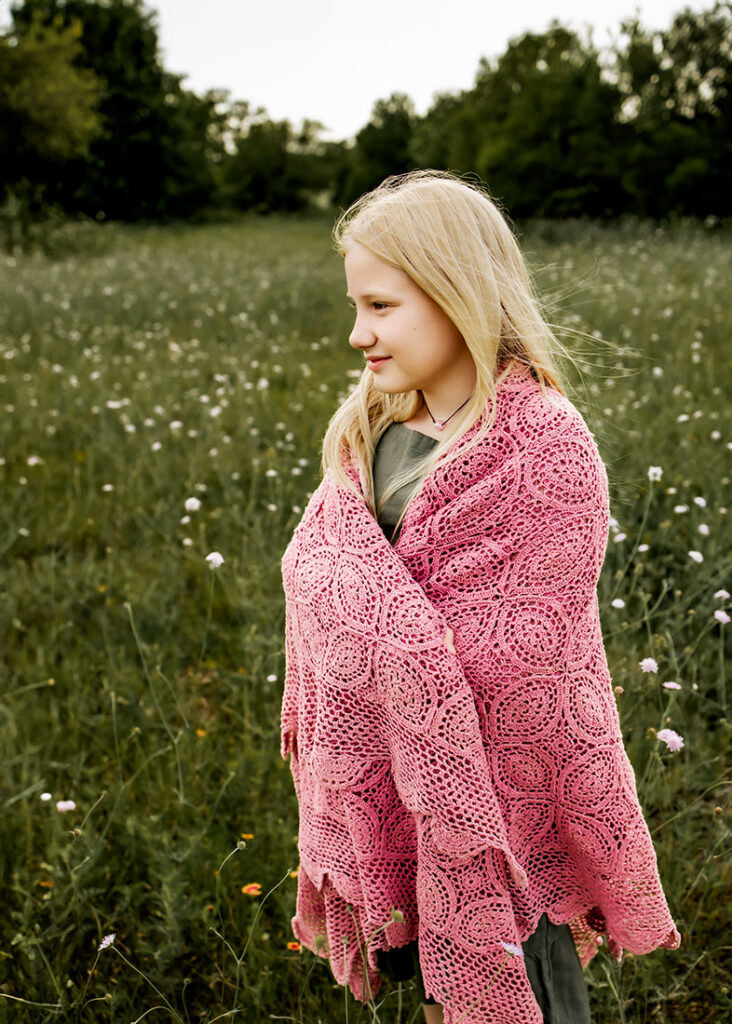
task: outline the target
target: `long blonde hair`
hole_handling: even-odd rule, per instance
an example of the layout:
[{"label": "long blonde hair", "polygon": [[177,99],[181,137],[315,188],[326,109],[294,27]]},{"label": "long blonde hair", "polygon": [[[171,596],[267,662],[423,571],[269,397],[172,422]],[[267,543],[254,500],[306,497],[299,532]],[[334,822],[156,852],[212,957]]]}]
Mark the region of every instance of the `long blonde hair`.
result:
[{"label": "long blonde hair", "polygon": [[[426,458],[393,480],[380,503],[413,479],[415,484],[406,504],[418,493],[424,479],[458,437],[464,433],[485,413],[480,429],[466,446],[459,446],[447,461],[460,457],[486,437],[494,423],[496,388],[517,363],[530,367],[545,396],[547,385],[564,395],[567,389],[556,356],[561,347],[542,315],[524,260],[509,224],[485,188],[445,171],[420,170],[389,177],[339,215],[333,229],[333,243],[343,257],[350,244],[358,243],[390,265],[405,272],[445,312],[461,334],[476,366],[477,380],[473,396]],[[376,517],[372,465],[377,442],[390,423],[410,420],[423,402],[418,391],[394,394],[380,392],[370,371],[364,370],[359,384],[332,417],[323,440],[322,471],[346,489],[357,490],[340,462],[344,456],[357,468],[366,502]]]}]

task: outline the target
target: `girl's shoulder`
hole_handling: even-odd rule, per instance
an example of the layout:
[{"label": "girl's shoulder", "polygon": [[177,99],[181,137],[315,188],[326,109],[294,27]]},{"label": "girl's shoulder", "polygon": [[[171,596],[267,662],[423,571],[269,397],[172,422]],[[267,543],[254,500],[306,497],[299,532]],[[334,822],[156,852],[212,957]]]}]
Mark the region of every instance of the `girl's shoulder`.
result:
[{"label": "girl's shoulder", "polygon": [[506,378],[498,393],[497,424],[523,446],[534,446],[537,442],[547,444],[553,442],[560,446],[569,442],[571,437],[583,438],[594,443],[594,437],[580,411],[571,399],[556,389],[547,385],[543,387],[529,371],[514,373]]}]

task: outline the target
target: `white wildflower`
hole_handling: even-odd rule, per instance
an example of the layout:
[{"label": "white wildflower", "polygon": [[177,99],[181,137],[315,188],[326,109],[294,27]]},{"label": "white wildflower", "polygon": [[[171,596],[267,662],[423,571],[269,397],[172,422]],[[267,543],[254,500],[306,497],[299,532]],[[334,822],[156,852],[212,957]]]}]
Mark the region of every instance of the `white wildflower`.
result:
[{"label": "white wildflower", "polygon": [[656,660],[651,657],[647,657],[638,663],[640,669],[644,672],[658,672],[658,666]]},{"label": "white wildflower", "polygon": [[98,953],[109,947],[113,944],[116,938],[116,933],[109,933],[103,937],[98,947]]}]

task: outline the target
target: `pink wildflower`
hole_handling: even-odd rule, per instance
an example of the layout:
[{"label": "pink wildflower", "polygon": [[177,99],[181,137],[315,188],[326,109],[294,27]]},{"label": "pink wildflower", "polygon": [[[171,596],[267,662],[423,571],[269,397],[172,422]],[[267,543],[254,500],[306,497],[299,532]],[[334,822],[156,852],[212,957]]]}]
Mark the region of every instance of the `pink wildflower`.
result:
[{"label": "pink wildflower", "polygon": [[663,729],[658,731],[657,738],[663,741],[667,744],[669,750],[673,752],[682,749],[684,745],[684,741],[682,737],[672,729]]}]

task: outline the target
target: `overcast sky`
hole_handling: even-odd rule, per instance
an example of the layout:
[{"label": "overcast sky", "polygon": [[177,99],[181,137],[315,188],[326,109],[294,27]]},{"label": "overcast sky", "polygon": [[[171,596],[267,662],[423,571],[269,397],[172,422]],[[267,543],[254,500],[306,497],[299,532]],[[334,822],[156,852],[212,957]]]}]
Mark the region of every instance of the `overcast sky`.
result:
[{"label": "overcast sky", "polygon": [[[367,122],[374,101],[398,91],[410,94],[420,114],[427,110],[435,91],[455,92],[471,86],[481,56],[496,57],[503,52],[509,39],[529,30],[544,32],[553,17],[574,30],[592,24],[595,44],[602,48],[619,29],[621,21],[637,12],[647,28],[667,28],[680,9],[706,10],[713,6],[712,0],[621,0],[614,4],[577,0],[451,0],[278,0],[156,0],[146,5],[156,11],[165,68],[187,76],[184,85],[200,94],[208,88],[228,88],[232,97],[265,107],[271,117],[299,122],[306,117],[323,122],[327,129],[326,138],[348,138]],[[0,0],[0,11],[7,12],[7,0]]]}]

